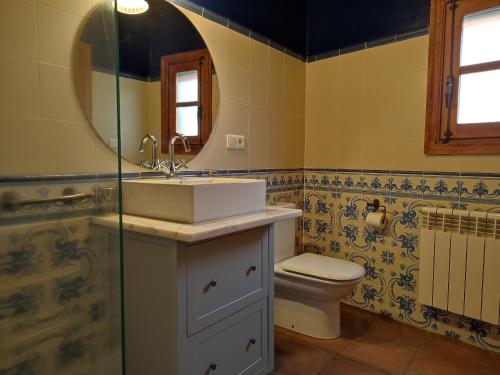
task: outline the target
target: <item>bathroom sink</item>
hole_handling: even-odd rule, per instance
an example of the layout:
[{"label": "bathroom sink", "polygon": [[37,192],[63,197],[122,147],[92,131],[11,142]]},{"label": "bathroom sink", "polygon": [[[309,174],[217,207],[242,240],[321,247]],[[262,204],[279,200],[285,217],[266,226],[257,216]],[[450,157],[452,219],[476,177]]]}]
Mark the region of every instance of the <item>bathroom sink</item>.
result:
[{"label": "bathroom sink", "polygon": [[244,214],[265,210],[265,181],[252,179],[220,178],[184,178],[182,179],[150,179],[123,181],[123,212],[126,214],[186,223],[195,223]]}]

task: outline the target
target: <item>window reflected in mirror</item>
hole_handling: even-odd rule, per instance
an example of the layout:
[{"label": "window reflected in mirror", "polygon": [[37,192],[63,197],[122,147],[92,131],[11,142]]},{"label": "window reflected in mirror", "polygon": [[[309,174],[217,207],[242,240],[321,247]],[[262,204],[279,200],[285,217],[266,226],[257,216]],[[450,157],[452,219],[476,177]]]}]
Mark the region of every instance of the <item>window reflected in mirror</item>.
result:
[{"label": "window reflected in mirror", "polygon": [[118,32],[120,120],[121,140],[116,139],[115,125],[108,120],[116,111],[116,98],[103,97],[102,92],[114,92],[105,87],[116,85],[115,72],[109,69],[109,61],[115,61],[114,57],[101,53],[106,49],[100,48],[109,34],[108,26],[102,23],[103,3],[97,4],[84,19],[80,27],[73,54],[74,82],[78,97],[85,116],[106,145],[116,152],[121,144],[121,156],[135,164],[151,158],[149,147],[142,154],[138,151],[141,140],[147,134],[154,134],[159,141],[158,158],[168,159],[168,140],[176,133],[181,133],[188,137],[192,146],[190,154],[186,155],[182,148],[176,148],[176,158],[190,160],[201,150],[208,140],[218,113],[219,93],[217,77],[210,53],[201,35],[186,16],[173,5],[164,0],[147,0],[150,9],[140,14],[117,13]]}]

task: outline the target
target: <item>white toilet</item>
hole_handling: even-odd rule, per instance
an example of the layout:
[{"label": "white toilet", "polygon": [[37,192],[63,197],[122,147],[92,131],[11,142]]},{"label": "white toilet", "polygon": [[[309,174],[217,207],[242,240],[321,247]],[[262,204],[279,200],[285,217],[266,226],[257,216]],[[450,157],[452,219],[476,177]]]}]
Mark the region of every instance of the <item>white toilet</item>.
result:
[{"label": "white toilet", "polygon": [[[334,339],[340,335],[340,300],[354,290],[355,286],[363,279],[365,272],[364,268],[355,263],[320,255],[306,253],[295,257],[294,245],[295,219],[276,223],[275,225],[275,325],[309,336],[322,339]],[[295,208],[293,204],[287,204],[280,207]]]}]

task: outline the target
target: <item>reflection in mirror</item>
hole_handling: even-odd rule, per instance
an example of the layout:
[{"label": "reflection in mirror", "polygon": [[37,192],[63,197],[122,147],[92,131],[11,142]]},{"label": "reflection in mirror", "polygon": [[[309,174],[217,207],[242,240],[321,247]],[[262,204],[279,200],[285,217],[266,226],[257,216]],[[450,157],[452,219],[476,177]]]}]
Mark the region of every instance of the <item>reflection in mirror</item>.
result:
[{"label": "reflection in mirror", "polygon": [[[174,152],[184,159],[189,160],[200,151],[209,139],[218,112],[219,100],[218,82],[211,56],[201,36],[193,25],[176,7],[164,0],[146,0],[150,8],[139,14],[129,14],[118,12],[118,35],[119,42],[120,82],[121,152],[123,157],[136,164],[152,158],[152,152],[148,146],[143,153],[138,152],[144,135],[153,134],[158,140],[158,158],[168,159],[168,142],[177,132],[186,136],[192,148],[187,156],[181,143],[176,144]],[[102,4],[96,6],[84,20],[74,50],[74,81],[82,109],[101,139],[113,150],[118,151],[118,140],[115,135],[113,122],[108,120],[116,109],[116,98],[103,97],[102,93],[110,92],[104,88],[114,85],[116,78],[113,71],[107,68],[114,51],[109,51],[110,56],[103,55],[104,48],[99,48],[109,26],[102,20],[104,9]]]}]

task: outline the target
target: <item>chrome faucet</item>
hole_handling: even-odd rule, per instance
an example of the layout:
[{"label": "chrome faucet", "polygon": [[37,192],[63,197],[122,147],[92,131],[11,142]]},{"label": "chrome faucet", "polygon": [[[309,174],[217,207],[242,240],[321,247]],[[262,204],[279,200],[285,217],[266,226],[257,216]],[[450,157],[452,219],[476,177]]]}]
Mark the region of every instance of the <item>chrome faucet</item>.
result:
[{"label": "chrome faucet", "polygon": [[141,160],[139,163],[140,166],[151,169],[158,169],[160,165],[160,162],[158,158],[158,142],[156,137],[152,134],[146,134],[143,138],[140,144],[139,151],[140,153],[144,153],[145,146],[149,141],[151,144],[151,160],[149,161]]},{"label": "chrome faucet", "polygon": [[163,169],[168,179],[169,178],[176,178],[179,171],[183,169],[187,169],[186,160],[174,161],[174,152],[175,144],[177,140],[181,140],[184,147],[184,150],[187,154],[191,150],[189,142],[186,136],[179,133],[175,133],[169,141],[169,159],[165,166],[168,168]]}]

